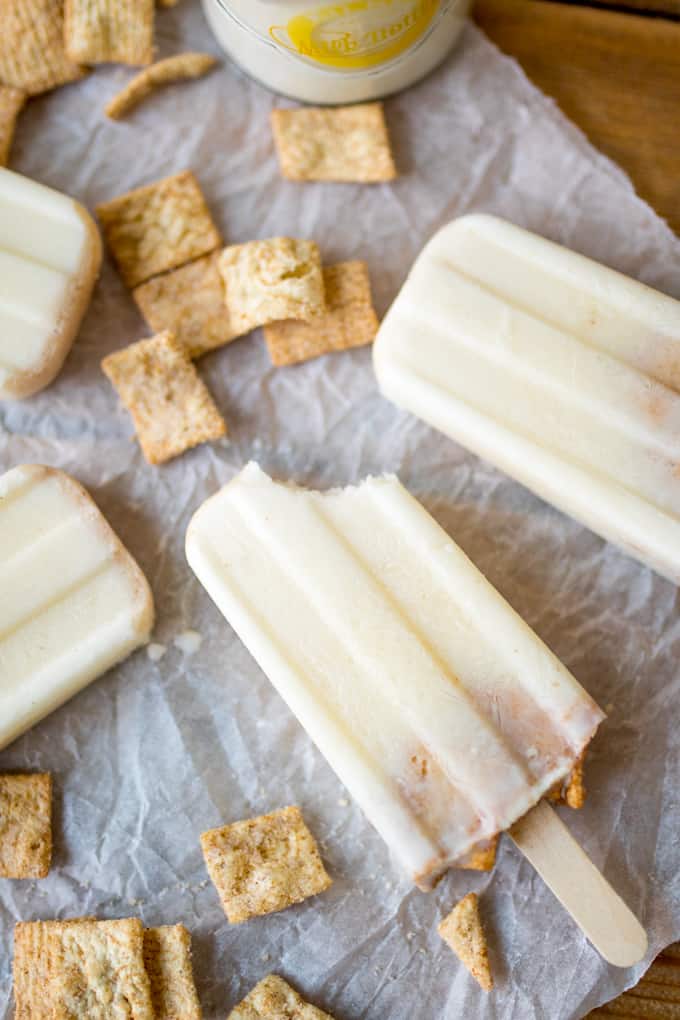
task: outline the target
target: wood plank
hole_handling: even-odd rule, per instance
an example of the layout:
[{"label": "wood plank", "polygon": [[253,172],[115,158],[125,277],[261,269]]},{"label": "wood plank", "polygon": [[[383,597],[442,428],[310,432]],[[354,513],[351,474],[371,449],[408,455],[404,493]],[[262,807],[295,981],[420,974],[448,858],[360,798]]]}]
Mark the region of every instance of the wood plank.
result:
[{"label": "wood plank", "polygon": [[680,1020],[680,943],[675,943],[659,956],[637,986],[613,1001],[589,1014],[588,1020],[599,1020],[616,1017],[620,1020]]},{"label": "wood plank", "polygon": [[474,15],[479,25],[501,49],[517,59],[531,79],[548,94],[554,97],[568,117],[581,127],[593,143],[629,174],[638,192],[680,234],[680,23],[662,18],[655,18],[543,0],[478,0]]},{"label": "wood plank", "polygon": [[670,14],[680,16],[680,0],[568,0],[566,2],[587,5],[596,5],[606,7],[610,7],[623,8],[651,13]]}]

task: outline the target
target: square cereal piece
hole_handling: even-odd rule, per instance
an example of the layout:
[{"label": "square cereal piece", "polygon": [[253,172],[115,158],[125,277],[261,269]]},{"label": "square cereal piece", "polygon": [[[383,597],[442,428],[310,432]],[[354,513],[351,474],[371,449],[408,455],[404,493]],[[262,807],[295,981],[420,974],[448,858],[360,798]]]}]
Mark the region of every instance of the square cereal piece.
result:
[{"label": "square cereal piece", "polygon": [[191,959],[190,934],[182,924],[146,929],[144,933],[144,961],[150,984],[155,1020],[201,1020],[202,1015],[194,981]]},{"label": "square cereal piece", "polygon": [[169,331],[133,344],[106,357],[102,363],[102,369],[116,389],[122,403],[131,414],[143,453],[149,463],[160,464],[197,445],[226,435],[226,425],[211,397],[185,350]]},{"label": "square cereal piece", "polygon": [[397,176],[390,145],[382,104],[377,102],[346,107],[324,108],[277,109],[271,113],[272,125],[283,177],[296,181],[379,182],[392,180]]},{"label": "square cereal piece", "polygon": [[133,297],[150,327],[157,332],[169,329],[193,359],[234,340],[239,334],[231,322],[225,299],[225,287],[218,267],[219,253],[215,252],[187,264],[166,274],[152,278],[133,290]]},{"label": "square cereal piece", "polygon": [[108,921],[84,921],[55,926],[49,930],[48,941],[53,1001],[53,1020],[110,1020],[115,1017],[124,1017],[130,1020],[154,1020],[149,979],[144,965],[143,944],[143,926],[137,918]]},{"label": "square cereal piece", "polygon": [[65,0],[65,15],[64,36],[67,55],[71,60],[87,64],[114,62],[136,66],[150,64],[153,59],[153,48],[155,5],[154,0]]},{"label": "square cereal piece", "polygon": [[17,118],[25,103],[27,96],[23,91],[9,86],[0,85],[0,166],[7,166]]},{"label": "square cereal piece", "polygon": [[93,918],[80,918],[66,921],[52,921],[18,922],[14,928],[14,943],[13,974],[15,1009],[14,1020],[53,1020],[52,980],[51,958],[48,951],[50,933],[60,931],[65,925],[95,920]]},{"label": "square cereal piece", "polygon": [[272,974],[260,981],[244,1000],[229,1014],[228,1020],[334,1020],[330,1015],[307,1002],[280,977]]},{"label": "square cereal piece", "polygon": [[272,363],[278,367],[307,360],[329,352],[340,351],[372,343],[378,328],[378,320],[372,305],[369,276],[366,264],[360,261],[341,263],[323,268],[323,275],[327,308],[325,315],[311,324],[291,319],[265,326],[265,336]]},{"label": "square cereal piece", "polygon": [[201,834],[201,844],[209,875],[216,888],[229,922],[236,924],[257,916],[281,910],[327,889],[332,881],[326,873],[314,838],[304,822],[299,807],[288,807],[266,815],[239,822]]},{"label": "square cereal piece", "polygon": [[101,205],[97,209],[106,240],[128,287],[133,288],[154,276],[176,268],[194,259],[211,252],[221,245],[221,237],[212,219],[199,185],[191,170],[178,174],[139,188]]},{"label": "square cereal piece", "polygon": [[320,253],[317,245],[311,241],[278,237],[227,247],[221,254],[219,264],[226,289],[226,300],[233,325],[240,335],[272,322],[290,318],[308,321],[319,318],[326,310]]},{"label": "square cereal piece", "polygon": [[50,774],[10,774],[0,776],[0,877],[13,879],[44,878],[49,874],[52,852],[51,808],[52,792],[52,782]]},{"label": "square cereal piece", "polygon": [[490,991],[493,987],[493,980],[490,967],[487,944],[479,913],[478,898],[475,893],[469,893],[455,906],[451,912],[438,926],[438,932],[456,954],[484,991]]},{"label": "square cereal piece", "polygon": [[83,70],[66,56],[63,37],[64,27],[63,0],[0,0],[0,80],[3,84],[17,88],[32,96],[83,77]]}]

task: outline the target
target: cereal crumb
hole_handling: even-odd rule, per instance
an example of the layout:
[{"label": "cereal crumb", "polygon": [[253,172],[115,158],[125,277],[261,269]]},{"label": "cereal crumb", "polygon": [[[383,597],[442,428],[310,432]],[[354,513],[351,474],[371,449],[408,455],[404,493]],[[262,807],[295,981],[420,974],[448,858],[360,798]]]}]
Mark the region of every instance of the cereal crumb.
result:
[{"label": "cereal crumb", "polygon": [[151,642],[146,649],[148,658],[153,662],[159,662],[167,652],[167,646],[159,643]]},{"label": "cereal crumb", "polygon": [[203,638],[201,634],[195,630],[188,629],[175,636],[173,643],[183,654],[190,656],[198,652],[203,642]]}]

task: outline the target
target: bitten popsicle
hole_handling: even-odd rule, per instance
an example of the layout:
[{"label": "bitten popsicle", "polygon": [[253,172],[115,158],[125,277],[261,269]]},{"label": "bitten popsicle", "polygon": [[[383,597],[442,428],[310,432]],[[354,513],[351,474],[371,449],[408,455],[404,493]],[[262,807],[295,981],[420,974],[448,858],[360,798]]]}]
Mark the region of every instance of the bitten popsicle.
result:
[{"label": "bitten popsicle", "polygon": [[680,302],[606,267],[500,219],[485,215],[468,215],[444,227],[425,247],[381,326],[374,348],[374,365],[381,391],[390,399],[508,473],[543,498],[676,583],[680,583]]},{"label": "bitten popsicle", "polygon": [[23,465],[0,476],[0,749],[149,639],[154,617],[153,598],[145,577],[86,492],[76,481],[60,471],[37,465]]},{"label": "bitten popsicle", "polygon": [[198,510],[188,528],[186,547],[189,563],[203,585],[403,866],[427,890],[447,868],[463,859],[475,846],[514,824],[572,769],[604,715],[578,683],[395,477],[371,478],[358,487],[317,493],[274,482],[252,463]]},{"label": "bitten popsicle", "polygon": [[47,386],[59,372],[75,338],[88,305],[101,263],[102,245],[96,224],[84,207],[70,197],[14,172],[0,167],[0,398],[25,398]]}]

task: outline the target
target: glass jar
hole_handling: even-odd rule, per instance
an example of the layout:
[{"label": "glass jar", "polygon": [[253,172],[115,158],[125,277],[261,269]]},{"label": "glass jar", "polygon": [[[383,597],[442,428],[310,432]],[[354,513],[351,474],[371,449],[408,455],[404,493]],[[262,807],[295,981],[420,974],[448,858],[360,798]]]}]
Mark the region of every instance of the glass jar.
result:
[{"label": "glass jar", "polygon": [[315,5],[306,0],[202,0],[208,20],[223,49],[246,73],[272,90],[289,97],[314,104],[342,104],[376,99],[407,87],[427,74],[442,61],[459,37],[472,0],[353,0]]}]

